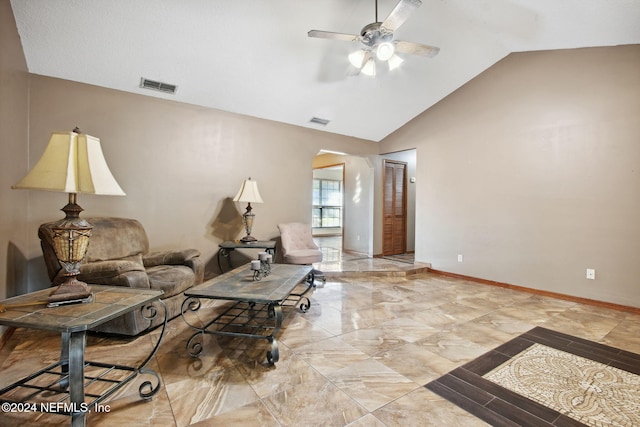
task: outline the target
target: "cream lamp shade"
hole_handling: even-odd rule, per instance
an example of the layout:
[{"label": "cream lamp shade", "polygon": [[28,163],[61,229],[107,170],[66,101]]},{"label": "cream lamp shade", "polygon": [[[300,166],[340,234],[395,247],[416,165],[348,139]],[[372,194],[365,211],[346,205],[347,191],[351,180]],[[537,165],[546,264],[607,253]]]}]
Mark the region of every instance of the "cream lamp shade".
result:
[{"label": "cream lamp shade", "polygon": [[264,203],[260,195],[258,188],[257,182],[249,178],[244,180],[237,194],[233,199],[233,201],[253,203]]},{"label": "cream lamp shade", "polygon": [[78,193],[104,195],[126,195],[111,173],[103,155],[99,139],[89,135],[72,132],[54,132],[42,156],[29,173],[11,188],[18,189],[28,189],[72,193]]}]

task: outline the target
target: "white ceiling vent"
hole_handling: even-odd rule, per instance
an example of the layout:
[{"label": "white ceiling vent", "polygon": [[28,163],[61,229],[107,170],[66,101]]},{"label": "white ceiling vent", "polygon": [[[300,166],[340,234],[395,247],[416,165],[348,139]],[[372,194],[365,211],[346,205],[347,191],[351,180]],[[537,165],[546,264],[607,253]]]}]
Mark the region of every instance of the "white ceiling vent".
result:
[{"label": "white ceiling vent", "polygon": [[151,79],[141,78],[140,87],[146,89],[154,90],[162,92],[171,94],[175,94],[177,87],[176,85],[150,80]]},{"label": "white ceiling vent", "polygon": [[312,117],[310,121],[312,123],[320,124],[321,125],[326,126],[330,121],[331,120],[316,117]]}]

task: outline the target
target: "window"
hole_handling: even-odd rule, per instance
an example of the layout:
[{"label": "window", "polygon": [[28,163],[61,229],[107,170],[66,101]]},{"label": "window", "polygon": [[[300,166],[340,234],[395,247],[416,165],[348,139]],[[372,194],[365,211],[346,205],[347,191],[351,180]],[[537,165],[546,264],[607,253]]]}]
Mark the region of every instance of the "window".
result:
[{"label": "window", "polygon": [[342,227],[342,182],[337,180],[321,179],[313,179],[313,207],[312,226],[316,228],[329,227]]}]

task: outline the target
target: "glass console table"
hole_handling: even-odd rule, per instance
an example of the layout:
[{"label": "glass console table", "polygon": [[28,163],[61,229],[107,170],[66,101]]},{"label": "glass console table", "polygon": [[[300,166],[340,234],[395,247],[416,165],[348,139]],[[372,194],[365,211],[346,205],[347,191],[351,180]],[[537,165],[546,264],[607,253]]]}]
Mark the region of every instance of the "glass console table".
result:
[{"label": "glass console table", "polygon": [[[86,422],[85,415],[140,374],[148,374],[155,378],[155,387],[151,381],[143,381],[139,388],[139,394],[142,399],[149,399],[160,390],[160,378],[156,372],[145,367],[157,351],[165,331],[166,323],[166,310],[161,299],[162,291],[111,286],[90,285],[93,299],[90,303],[65,305],[48,308],[46,302],[51,290],[46,289],[0,301],[0,324],[12,327],[53,331],[61,333],[61,353],[59,361],[19,380],[9,386],[1,386],[0,399],[3,409],[14,406],[18,409],[28,407],[29,411],[50,412],[71,416],[71,426],[84,426]],[[128,312],[138,309],[142,310],[144,316],[150,319],[159,314],[152,303],[157,301],[161,305],[165,318],[161,333],[150,355],[138,367],[133,367],[85,360],[86,336],[88,330]]]}]

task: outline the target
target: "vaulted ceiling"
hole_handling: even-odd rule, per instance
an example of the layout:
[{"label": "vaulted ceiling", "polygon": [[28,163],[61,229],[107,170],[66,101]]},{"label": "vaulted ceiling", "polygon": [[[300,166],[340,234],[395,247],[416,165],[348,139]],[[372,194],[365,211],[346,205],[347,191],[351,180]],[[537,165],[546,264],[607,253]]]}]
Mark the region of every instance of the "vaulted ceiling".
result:
[{"label": "vaulted ceiling", "polygon": [[[391,72],[381,72],[374,78],[355,74],[346,56],[359,48],[357,42],[309,38],[306,33],[312,29],[357,34],[366,25],[375,21],[375,0],[11,0],[29,72],[183,102],[374,141],[379,141],[512,52],[635,44],[640,44],[640,0],[426,0],[395,33],[395,38],[440,47],[440,53],[433,58],[406,55],[400,68]],[[172,95],[140,88],[141,77],[176,85],[178,90]],[[378,17],[381,22],[396,5],[397,0],[378,0]],[[324,126],[309,122],[313,116],[331,121]]]}]

